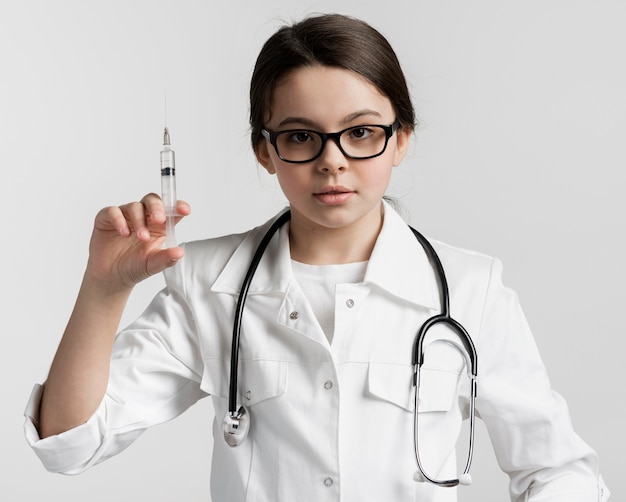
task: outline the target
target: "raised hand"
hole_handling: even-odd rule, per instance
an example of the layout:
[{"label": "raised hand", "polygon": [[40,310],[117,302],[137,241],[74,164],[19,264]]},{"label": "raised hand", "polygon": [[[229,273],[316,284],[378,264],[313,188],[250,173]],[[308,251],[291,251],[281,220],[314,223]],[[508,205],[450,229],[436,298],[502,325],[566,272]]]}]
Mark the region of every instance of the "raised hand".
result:
[{"label": "raised hand", "polygon": [[[181,247],[162,249],[165,236],[165,214],[161,198],[155,194],[148,194],[138,202],[132,202],[119,206],[112,206],[102,209],[96,216],[90,244],[90,255],[86,273],[90,280],[97,281],[105,287],[114,289],[131,287],[147,277],[156,274],[173,265],[184,255]],[[190,206],[185,201],[177,201],[178,221],[190,213]]]}]

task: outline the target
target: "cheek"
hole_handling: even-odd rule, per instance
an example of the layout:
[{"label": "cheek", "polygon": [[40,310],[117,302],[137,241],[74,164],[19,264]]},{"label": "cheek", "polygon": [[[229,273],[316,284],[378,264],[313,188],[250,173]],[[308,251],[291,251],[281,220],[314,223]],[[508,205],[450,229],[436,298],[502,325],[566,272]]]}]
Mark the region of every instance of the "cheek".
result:
[{"label": "cheek", "polygon": [[393,168],[389,164],[388,162],[380,163],[381,164],[368,166],[368,168],[361,171],[361,177],[369,187],[374,189],[378,187],[378,191],[383,192],[386,190],[390,180]]},{"label": "cheek", "polygon": [[300,170],[287,168],[285,169],[278,168],[276,171],[277,177],[282,190],[289,199],[289,194],[296,194],[302,191],[304,187],[308,186]]}]

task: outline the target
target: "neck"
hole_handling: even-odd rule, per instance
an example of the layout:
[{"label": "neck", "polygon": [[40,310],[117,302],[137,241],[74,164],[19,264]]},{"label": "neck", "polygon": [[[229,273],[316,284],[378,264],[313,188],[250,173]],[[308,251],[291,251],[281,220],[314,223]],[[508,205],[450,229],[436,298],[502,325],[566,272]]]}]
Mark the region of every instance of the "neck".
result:
[{"label": "neck", "polygon": [[319,225],[304,218],[298,213],[292,209],[289,233],[291,258],[296,261],[314,265],[323,265],[353,263],[365,261],[369,259],[382,225],[383,220],[382,206],[349,225],[336,228]]}]

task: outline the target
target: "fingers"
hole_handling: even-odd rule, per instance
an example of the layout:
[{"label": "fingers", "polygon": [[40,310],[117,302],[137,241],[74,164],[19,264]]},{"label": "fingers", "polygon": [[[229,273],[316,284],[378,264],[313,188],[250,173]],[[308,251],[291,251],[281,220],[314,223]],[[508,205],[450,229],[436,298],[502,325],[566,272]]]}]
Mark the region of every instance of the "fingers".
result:
[{"label": "fingers", "polygon": [[146,212],[145,206],[140,202],[133,202],[119,207],[124,216],[131,231],[135,233],[138,239],[142,241],[148,241],[150,238],[150,231],[148,228],[148,221],[151,214]]},{"label": "fingers", "polygon": [[109,231],[112,229],[121,235],[126,237],[132,234],[126,218],[120,207],[111,206],[111,207],[102,208],[96,216],[94,225],[97,230]]},{"label": "fingers", "polygon": [[[175,246],[162,249],[166,233],[165,214],[161,198],[155,194],[148,194],[137,202],[132,202],[119,206],[113,206],[102,209],[97,215],[89,247],[90,257],[88,266],[90,277],[96,282],[100,282],[110,288],[126,287],[134,285],[146,278],[174,265],[183,257],[184,251],[182,247]],[[186,203],[181,201],[177,203],[178,221],[190,213],[190,206]]]},{"label": "fingers", "polygon": [[191,213],[191,208],[189,204],[186,201],[178,200],[176,210],[178,215],[182,217],[187,216]]},{"label": "fingers", "polygon": [[[161,197],[153,193],[149,193],[141,199],[141,203],[144,205],[146,217],[146,222],[162,223],[165,222],[166,217],[163,203]],[[178,222],[181,218],[190,214],[191,209],[188,203],[181,200],[177,200],[176,213],[181,217],[176,219]]]},{"label": "fingers", "polygon": [[[101,230],[115,230],[119,235],[127,237],[134,233],[138,239],[144,242],[150,240],[151,236],[163,234],[163,228],[166,218],[162,200],[157,194],[151,193],[145,196],[138,202],[132,202],[117,207],[113,206],[102,209],[96,217],[96,227]],[[177,201],[177,215],[176,222],[191,213],[190,205],[184,201]]]},{"label": "fingers", "polygon": [[163,223],[165,220],[165,211],[161,197],[154,193],[149,193],[141,199],[140,203],[143,207],[144,215],[144,221],[146,225],[150,222],[159,223]]}]

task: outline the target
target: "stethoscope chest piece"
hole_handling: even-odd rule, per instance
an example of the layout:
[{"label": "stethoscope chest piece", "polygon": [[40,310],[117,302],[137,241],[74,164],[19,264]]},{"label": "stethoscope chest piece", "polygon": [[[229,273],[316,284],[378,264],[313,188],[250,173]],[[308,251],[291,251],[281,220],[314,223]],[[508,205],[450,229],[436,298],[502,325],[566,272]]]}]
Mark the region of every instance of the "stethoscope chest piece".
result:
[{"label": "stethoscope chest piece", "polygon": [[244,441],[248,434],[250,425],[249,416],[246,409],[242,406],[240,406],[236,413],[226,413],[223,422],[223,428],[224,438],[227,444],[232,447],[239,446]]}]

